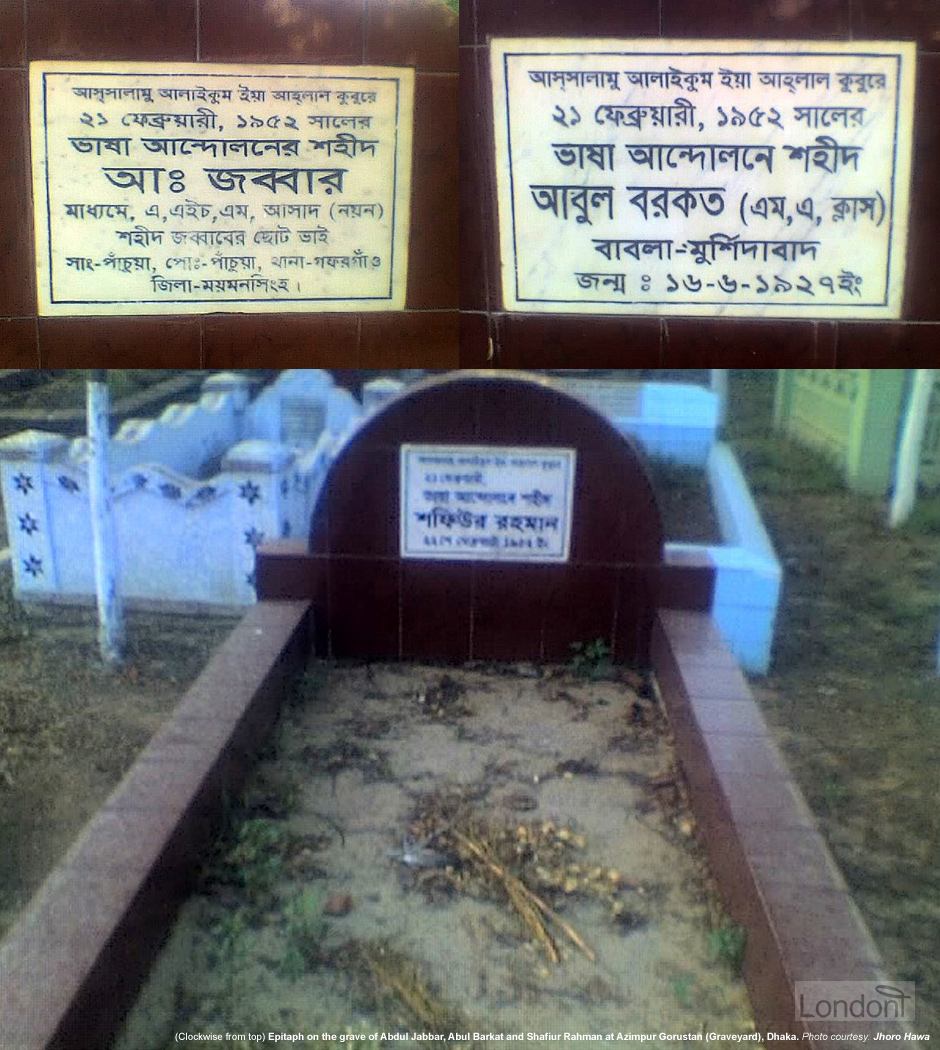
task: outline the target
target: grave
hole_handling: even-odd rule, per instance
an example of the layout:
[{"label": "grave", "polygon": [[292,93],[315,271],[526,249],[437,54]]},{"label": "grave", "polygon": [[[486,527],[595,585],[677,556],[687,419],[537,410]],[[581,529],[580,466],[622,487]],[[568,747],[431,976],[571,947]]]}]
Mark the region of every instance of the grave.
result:
[{"label": "grave", "polygon": [[[114,436],[109,447],[123,596],[129,603],[163,608],[242,607],[255,601],[254,556],[257,545],[268,537],[304,534],[332,454],[362,415],[361,405],[323,370],[286,370],[252,401],[245,376],[219,372],[206,378],[197,403],[172,402],[157,419],[126,419]],[[88,504],[88,439],[29,429],[0,440],[0,474],[17,598],[23,601],[93,602],[94,596],[92,545]]]},{"label": "grave", "polygon": [[[198,404],[172,403],[158,419],[127,419],[111,444],[118,539],[122,539],[122,589],[127,602],[175,611],[213,606],[236,610],[255,601],[255,548],[264,538],[307,535],[312,509],[331,458],[362,418],[380,410],[408,388],[399,380],[379,377],[362,387],[362,406],[322,370],[286,370],[271,387],[250,401],[244,379],[224,372],[207,378]],[[666,557],[704,559],[717,567],[712,610],[733,652],[749,671],[764,673],[769,669],[781,571],[731,449],[716,441],[717,399],[711,391],[690,384],[603,382],[580,377],[552,380],[605,416],[619,432],[636,439],[648,456],[704,471],[723,542],[706,544],[666,542]],[[17,597],[24,601],[91,603],[93,599],[91,541],[87,505],[87,440],[27,430],[0,442],[0,470]]]},{"label": "grave", "polygon": [[[4,1035],[9,1044],[41,1048],[108,1045],[221,821],[224,800],[236,795],[283,703],[288,687],[313,654],[386,661],[554,663],[570,659],[572,644],[606,638],[614,665],[632,664],[651,677],[688,789],[698,834],[730,919],[747,932],[742,966],[759,1032],[819,1036],[830,1028],[800,1010],[802,981],[885,979],[882,961],[740,672],[709,613],[715,568],[704,559],[665,553],[658,511],[640,454],[590,407],[547,384],[516,376],[470,373],[422,383],[368,419],[336,455],[314,512],[308,541],[280,540],[260,547],[258,565],[259,602],[247,614],[46,883],[0,951],[0,988],[4,989]],[[903,1032],[901,1022],[855,1019],[844,1029],[861,1037]]]}]

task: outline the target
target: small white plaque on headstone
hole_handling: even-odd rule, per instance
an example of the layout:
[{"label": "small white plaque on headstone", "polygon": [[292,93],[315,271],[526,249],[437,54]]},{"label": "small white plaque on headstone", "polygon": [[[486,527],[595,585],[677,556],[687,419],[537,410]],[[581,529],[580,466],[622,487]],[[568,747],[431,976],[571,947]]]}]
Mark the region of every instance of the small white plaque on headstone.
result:
[{"label": "small white plaque on headstone", "polygon": [[453,560],[487,560],[537,562],[566,562],[569,556],[576,453],[574,449],[511,447],[402,445],[401,450],[401,558]]}]

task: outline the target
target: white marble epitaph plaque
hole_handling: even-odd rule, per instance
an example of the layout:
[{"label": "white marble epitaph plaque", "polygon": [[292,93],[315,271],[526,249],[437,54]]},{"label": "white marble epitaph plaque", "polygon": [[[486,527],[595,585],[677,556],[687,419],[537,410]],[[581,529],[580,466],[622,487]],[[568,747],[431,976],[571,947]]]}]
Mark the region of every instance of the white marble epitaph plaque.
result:
[{"label": "white marble epitaph plaque", "polygon": [[910,181],[915,48],[913,43],[857,43],[633,40],[499,39],[490,44],[503,296],[507,310],[542,312],[865,318],[897,318],[901,315]]},{"label": "white marble epitaph plaque", "polygon": [[538,562],[566,562],[569,557],[576,450],[547,448],[401,445],[401,554],[402,558],[456,560],[489,560]]},{"label": "white marble epitaph plaque", "polygon": [[371,310],[403,309],[405,300],[411,172],[414,70],[389,68],[42,62],[31,64],[31,121],[39,312],[44,315]]}]

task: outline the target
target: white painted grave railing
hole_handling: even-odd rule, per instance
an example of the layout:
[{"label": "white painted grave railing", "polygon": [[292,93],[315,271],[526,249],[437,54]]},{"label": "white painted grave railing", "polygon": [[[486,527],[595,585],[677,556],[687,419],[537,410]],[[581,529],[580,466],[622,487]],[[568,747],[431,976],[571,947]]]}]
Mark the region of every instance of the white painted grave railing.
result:
[{"label": "white painted grave railing", "polygon": [[609,419],[619,431],[635,439],[649,457],[701,468],[706,472],[713,507],[723,542],[716,544],[665,543],[667,551],[704,553],[717,568],[712,613],[731,650],[748,671],[762,674],[768,672],[782,577],[781,568],[739,465],[729,445],[716,441],[724,393],[689,384],[662,382],[628,382],[575,378],[558,381],[563,390],[584,400]]},{"label": "white painted grave railing", "polygon": [[[335,386],[328,373],[317,370],[289,370],[250,403],[245,378],[225,372],[208,377],[198,404],[171,404],[157,420],[128,420],[110,442],[110,462],[122,592],[128,601],[198,607],[204,605],[239,606],[254,603],[254,553],[263,539],[306,534],[313,508],[336,448],[358,426],[363,410],[351,393]],[[23,600],[91,601],[95,592],[88,494],[88,442],[31,429],[0,441],[0,471],[16,596]]]},{"label": "white painted grave railing", "polygon": [[[286,535],[307,536],[312,509],[339,445],[354,438],[358,423],[406,388],[394,379],[378,379],[364,386],[362,407],[324,371],[288,370],[251,403],[240,377],[223,373],[209,377],[198,405],[172,405],[157,420],[126,422],[112,442],[112,472],[123,591],[129,600],[181,604],[244,605],[254,602],[254,553],[262,540]],[[560,387],[589,401],[619,429],[640,439],[648,455],[703,466],[724,542],[710,545],[667,543],[667,549],[705,552],[717,568],[713,614],[729,645],[747,669],[759,674],[768,671],[782,572],[735,457],[727,446],[716,442],[717,397],[702,387],[567,380]],[[17,595],[23,599],[87,600],[94,594],[84,439],[70,443],[59,435],[27,431],[0,442],[0,466]],[[204,480],[188,476],[221,455],[219,472]]]}]

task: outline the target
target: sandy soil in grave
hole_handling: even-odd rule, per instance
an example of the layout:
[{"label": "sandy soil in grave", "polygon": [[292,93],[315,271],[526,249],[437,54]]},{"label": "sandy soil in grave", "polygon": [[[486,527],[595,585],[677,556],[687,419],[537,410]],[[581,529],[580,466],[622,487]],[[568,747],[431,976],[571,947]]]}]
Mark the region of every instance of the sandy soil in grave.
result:
[{"label": "sandy soil in grave", "polygon": [[[443,1002],[462,1012],[468,1031],[513,1033],[753,1031],[745,992],[707,937],[714,906],[687,812],[679,805],[658,806],[648,780],[669,767],[672,755],[654,704],[617,681],[590,681],[544,671],[540,677],[481,671],[374,665],[328,670],[314,698],[288,710],[278,730],[276,752],[258,764],[238,819],[266,819],[277,838],[264,855],[281,854],[276,883],[262,893],[210,875],[201,892],[187,902],[117,1047],[122,1050],[169,1047],[176,1032],[358,1032],[421,1031],[406,1010],[380,1009],[330,953],[340,946],[382,939],[412,960]],[[569,858],[583,866],[617,870],[626,881],[617,894],[627,921],[613,919],[612,902],[581,891],[544,891],[544,896],[597,954],[593,963],[560,935],[561,962],[550,963],[503,901],[451,889],[446,873],[410,868],[393,857],[427,793],[462,792],[477,815],[513,827],[551,822],[585,841]],[[326,918],[320,934],[323,963],[286,975],[284,962],[291,950],[291,903],[313,887],[321,904],[338,892],[351,895],[349,914]],[[458,694],[455,704],[439,704],[440,695]]]}]

